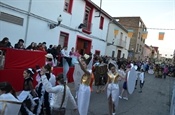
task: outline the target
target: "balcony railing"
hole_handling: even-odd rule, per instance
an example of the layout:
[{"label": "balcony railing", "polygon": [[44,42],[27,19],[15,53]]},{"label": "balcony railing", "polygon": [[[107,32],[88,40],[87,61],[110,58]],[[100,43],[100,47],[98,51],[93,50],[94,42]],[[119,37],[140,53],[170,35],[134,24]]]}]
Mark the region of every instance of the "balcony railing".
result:
[{"label": "balcony railing", "polygon": [[91,33],[92,23],[88,22],[84,22],[83,25],[84,23],[83,32],[85,32],[89,34]]},{"label": "balcony railing", "polygon": [[119,39],[118,38],[116,44],[118,47],[125,48],[126,48],[126,41]]}]

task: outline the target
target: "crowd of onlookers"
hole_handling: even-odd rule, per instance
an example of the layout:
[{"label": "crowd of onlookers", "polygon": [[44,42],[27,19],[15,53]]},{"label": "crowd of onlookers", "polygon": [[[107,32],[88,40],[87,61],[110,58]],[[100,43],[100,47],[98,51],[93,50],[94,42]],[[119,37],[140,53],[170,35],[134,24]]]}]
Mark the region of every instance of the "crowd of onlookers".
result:
[{"label": "crowd of onlookers", "polygon": [[13,46],[12,47],[10,40],[9,42],[9,38],[5,37],[0,41],[0,47],[9,48],[21,49],[32,50],[36,50],[47,51],[46,42],[40,43],[36,44],[38,43],[33,42],[28,46],[26,47],[24,44],[24,40],[23,39],[19,39],[17,43]]},{"label": "crowd of onlookers", "polygon": [[[67,46],[62,47],[61,45],[49,45],[49,46],[47,49],[46,42],[38,43],[32,42],[29,46],[25,47],[23,39],[19,39],[17,43],[13,46],[15,47],[12,46],[8,38],[6,37],[4,37],[0,42],[0,47],[9,48],[21,49],[28,50],[35,50],[44,51],[53,55],[53,59],[55,64],[55,66],[63,66],[62,63],[62,56],[64,53],[64,56],[68,57],[74,55],[78,56],[79,55],[80,55],[78,51],[75,51],[74,47],[71,48],[71,51],[68,52],[67,50]],[[119,59],[113,58],[117,63],[119,70],[122,65],[126,65],[132,63],[134,64],[132,65],[137,65],[138,69],[139,70],[143,69],[146,72],[148,72],[149,69],[153,69],[155,72],[155,76],[158,77],[165,76],[166,73],[166,75],[175,76],[175,66],[166,64],[159,64],[151,63],[148,61],[134,61],[128,60],[124,58]],[[93,64],[94,63],[100,59],[101,60],[105,63],[109,63],[107,62],[112,58],[108,56],[102,56],[96,55],[94,54],[93,56],[94,60]]]},{"label": "crowd of onlookers", "polygon": [[[47,49],[46,42],[38,43],[38,44],[34,42],[33,42],[28,46],[27,47],[24,45],[24,41],[23,39],[19,39],[17,43],[13,46],[12,47],[10,40],[9,42],[9,38],[5,37],[0,41],[0,47],[7,48],[21,49],[25,50],[40,51],[45,51],[47,53],[51,53],[53,55],[53,59],[55,63],[56,66],[62,66],[61,51],[61,50],[65,49],[63,50],[67,50],[67,47],[66,46],[62,47],[61,45],[56,46],[58,45],[49,45],[49,46]],[[71,52],[74,52],[74,48],[73,47],[69,53],[71,56]]]}]

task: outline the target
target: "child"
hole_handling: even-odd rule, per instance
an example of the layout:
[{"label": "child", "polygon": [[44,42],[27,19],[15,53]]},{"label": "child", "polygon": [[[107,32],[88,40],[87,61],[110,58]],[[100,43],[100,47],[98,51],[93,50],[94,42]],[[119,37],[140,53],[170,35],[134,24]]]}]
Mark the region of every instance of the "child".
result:
[{"label": "child", "polygon": [[[130,73],[131,65],[128,65],[126,71],[126,75],[125,82],[123,84],[123,88],[121,93],[119,97],[121,99],[122,98],[126,100],[128,100],[128,96],[127,85],[127,78],[129,71]],[[121,97],[123,96],[123,93],[125,93],[125,97]]]},{"label": "child", "polygon": [[140,84],[140,89],[139,93],[142,93],[142,89],[144,84],[144,80],[145,74],[142,68],[140,75],[139,74]]}]

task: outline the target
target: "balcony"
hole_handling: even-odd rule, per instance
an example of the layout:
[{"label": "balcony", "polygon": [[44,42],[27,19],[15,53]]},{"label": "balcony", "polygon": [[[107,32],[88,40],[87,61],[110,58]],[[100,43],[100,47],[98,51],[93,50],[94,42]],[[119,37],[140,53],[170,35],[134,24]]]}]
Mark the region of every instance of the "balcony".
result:
[{"label": "balcony", "polygon": [[117,47],[124,48],[126,48],[126,41],[119,39],[117,39],[116,42]]},{"label": "balcony", "polygon": [[83,22],[84,26],[82,30],[84,32],[88,34],[89,34],[93,33],[91,32],[92,24],[91,22],[84,22],[84,24]]}]

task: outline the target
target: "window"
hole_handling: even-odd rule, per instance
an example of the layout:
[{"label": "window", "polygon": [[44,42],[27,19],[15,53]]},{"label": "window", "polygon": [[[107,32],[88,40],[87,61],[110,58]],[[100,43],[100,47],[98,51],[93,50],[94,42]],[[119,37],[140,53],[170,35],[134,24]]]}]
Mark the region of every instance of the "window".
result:
[{"label": "window", "polygon": [[100,23],[99,28],[102,29],[103,29],[104,19],[105,18],[101,16],[100,19]]},{"label": "window", "polygon": [[123,33],[121,31],[120,35],[120,39],[121,41],[123,37]]},{"label": "window", "polygon": [[92,19],[93,9],[93,7],[91,7],[91,3],[90,5],[87,1],[86,4],[85,11],[84,18],[83,22],[85,26],[82,30],[84,32],[88,34],[91,34],[91,30],[92,22],[91,24]]},{"label": "window", "polygon": [[138,39],[140,39],[140,31],[138,34]]},{"label": "window", "polygon": [[125,42],[127,42],[127,36],[125,36]]},{"label": "window", "polygon": [[68,46],[68,42],[69,34],[67,33],[61,32],[60,35],[59,41],[59,45],[63,46],[61,47]]},{"label": "window", "polygon": [[84,24],[87,26],[88,23],[90,19],[89,20],[90,16],[90,12],[91,8],[87,7],[86,6],[84,19]]},{"label": "window", "polygon": [[125,54],[123,52],[123,57],[121,58],[125,58]]},{"label": "window", "polygon": [[116,56],[115,55],[115,51],[112,51],[112,57]]},{"label": "window", "polygon": [[137,44],[137,48],[136,52],[138,52],[139,48],[139,44]]},{"label": "window", "polygon": [[139,21],[139,27],[142,27],[142,23],[143,22]]},{"label": "window", "polygon": [[95,54],[99,56],[100,56],[100,50],[95,50]]},{"label": "window", "polygon": [[72,11],[73,0],[65,0],[64,11],[65,11],[69,13],[73,12]]},{"label": "window", "polygon": [[18,17],[14,15],[9,14],[4,12],[0,12],[0,20],[4,21],[15,24],[22,26],[23,26],[24,19],[20,17]]},{"label": "window", "polygon": [[142,48],[142,46],[140,44],[139,52],[141,52]]}]

